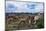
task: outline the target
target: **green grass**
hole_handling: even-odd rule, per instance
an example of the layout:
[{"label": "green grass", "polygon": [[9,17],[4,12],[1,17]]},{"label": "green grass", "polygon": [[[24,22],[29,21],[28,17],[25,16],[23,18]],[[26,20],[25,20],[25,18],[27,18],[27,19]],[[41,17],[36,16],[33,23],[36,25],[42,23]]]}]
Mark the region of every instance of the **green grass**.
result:
[{"label": "green grass", "polygon": [[37,21],[36,25],[39,27],[36,28],[44,28],[44,17],[42,17],[38,20]]}]

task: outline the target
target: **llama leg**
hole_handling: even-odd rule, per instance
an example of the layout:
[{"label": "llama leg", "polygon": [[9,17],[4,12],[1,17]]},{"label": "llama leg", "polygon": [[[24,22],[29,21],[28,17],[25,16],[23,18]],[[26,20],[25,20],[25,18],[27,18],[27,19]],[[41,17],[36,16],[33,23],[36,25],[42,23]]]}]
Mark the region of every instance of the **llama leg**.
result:
[{"label": "llama leg", "polygon": [[29,19],[29,24],[31,24],[31,21]]},{"label": "llama leg", "polygon": [[35,25],[36,23],[36,19],[34,23]]}]

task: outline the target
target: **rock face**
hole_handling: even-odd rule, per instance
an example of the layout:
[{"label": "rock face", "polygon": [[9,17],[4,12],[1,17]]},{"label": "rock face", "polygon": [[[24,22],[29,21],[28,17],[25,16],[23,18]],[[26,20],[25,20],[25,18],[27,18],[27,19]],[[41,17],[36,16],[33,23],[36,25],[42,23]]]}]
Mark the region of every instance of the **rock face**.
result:
[{"label": "rock face", "polygon": [[[31,27],[32,24],[33,24],[34,16],[24,16],[24,15],[20,15],[20,16],[8,16],[6,18],[7,23],[6,24],[7,24],[8,29],[11,29],[11,28],[14,29],[15,28],[15,29],[18,29],[19,28],[19,29],[22,28],[26,26],[27,27],[27,26],[30,26]],[[15,27],[14,26],[15,26]],[[14,27],[14,28],[13,27]]]},{"label": "rock face", "polygon": [[7,21],[6,25],[6,29],[9,30],[18,30],[23,29],[21,30],[25,29],[29,29],[36,28],[37,27],[36,22],[40,17],[41,16],[30,16],[24,15],[20,15],[18,16],[14,15],[12,16],[6,16],[6,23]]}]

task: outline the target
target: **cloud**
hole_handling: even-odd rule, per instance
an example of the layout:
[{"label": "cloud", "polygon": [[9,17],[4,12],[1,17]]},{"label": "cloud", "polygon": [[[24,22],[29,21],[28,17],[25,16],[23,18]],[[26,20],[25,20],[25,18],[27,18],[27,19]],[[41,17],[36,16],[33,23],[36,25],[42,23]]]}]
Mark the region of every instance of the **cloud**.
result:
[{"label": "cloud", "polygon": [[[36,3],[30,2],[32,3],[24,2],[17,2],[7,1],[6,4],[6,12],[9,12],[7,13],[12,12],[25,12],[34,13],[39,12],[43,12],[43,3]],[[7,7],[8,7],[8,4],[10,4],[14,6],[14,7],[9,10]],[[35,7],[33,6],[30,5],[35,5]],[[29,4],[29,8],[28,6]],[[12,6],[11,5],[11,7],[12,7]],[[33,7],[34,7],[34,8],[33,9]]]}]

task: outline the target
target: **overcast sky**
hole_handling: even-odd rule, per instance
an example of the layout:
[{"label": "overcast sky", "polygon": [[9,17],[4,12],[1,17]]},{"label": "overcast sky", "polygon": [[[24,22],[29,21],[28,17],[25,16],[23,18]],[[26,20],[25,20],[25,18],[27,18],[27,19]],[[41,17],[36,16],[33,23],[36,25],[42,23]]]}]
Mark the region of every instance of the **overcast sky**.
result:
[{"label": "overcast sky", "polygon": [[7,13],[14,12],[25,12],[34,13],[38,12],[42,13],[43,11],[43,3],[39,3],[27,2],[16,2],[10,1],[6,1],[6,11]]}]

